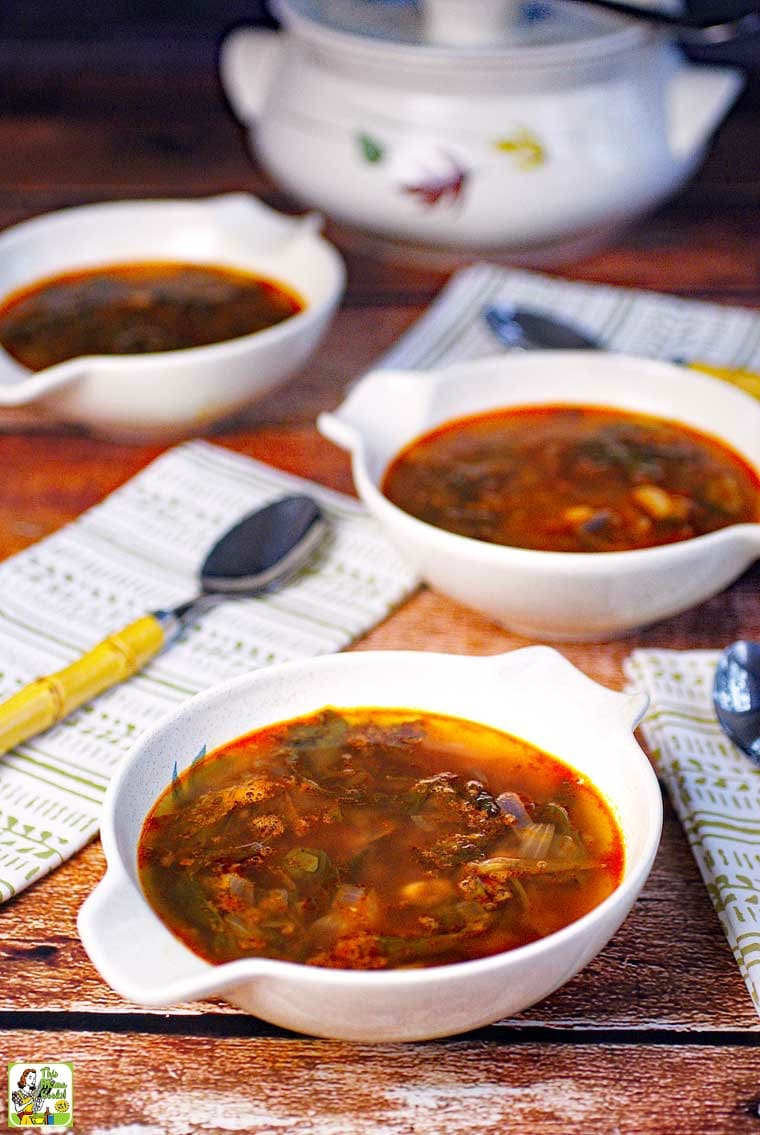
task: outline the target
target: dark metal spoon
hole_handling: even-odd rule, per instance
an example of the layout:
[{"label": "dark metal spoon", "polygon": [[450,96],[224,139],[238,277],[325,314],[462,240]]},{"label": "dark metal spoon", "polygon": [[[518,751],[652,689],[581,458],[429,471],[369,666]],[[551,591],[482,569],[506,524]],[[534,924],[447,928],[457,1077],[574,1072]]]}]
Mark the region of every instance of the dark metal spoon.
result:
[{"label": "dark metal spoon", "polygon": [[713,688],[713,703],[720,724],[727,735],[753,762],[760,764],[760,643],[739,640],[728,647],[722,653],[717,666]]},{"label": "dark metal spoon", "polygon": [[584,2],[616,12],[635,20],[668,29],[684,44],[710,46],[728,43],[754,35],[760,30],[760,13],[752,10],[723,17],[716,12],[700,17],[693,16],[686,19],[653,9],[645,9],[623,0],[582,0]]},{"label": "dark metal spoon", "polygon": [[529,309],[518,308],[508,303],[499,303],[486,306],[483,311],[483,317],[488,327],[502,344],[513,349],[527,350],[544,349],[571,349],[590,350],[601,349],[599,342],[565,322]]},{"label": "dark metal spoon", "polygon": [[161,650],[173,642],[192,619],[228,598],[253,596],[283,585],[313,554],[327,532],[328,524],[319,506],[310,497],[300,495],[282,498],[244,517],[211,548],[199,572],[200,592],[192,599],[169,610],[159,610],[138,619],[108,637],[65,668],[32,682],[0,705],[0,754],[46,729],[101,692],[133,675]]},{"label": "dark metal spoon", "polygon": [[168,611],[157,611],[152,614],[164,627],[165,639],[176,636],[192,618],[229,598],[253,596],[283,586],[310,558],[326,534],[328,525],[322,511],[313,499],[305,495],[296,495],[280,499],[248,515],[224,534],[207,554],[199,573],[201,590],[195,598]]}]

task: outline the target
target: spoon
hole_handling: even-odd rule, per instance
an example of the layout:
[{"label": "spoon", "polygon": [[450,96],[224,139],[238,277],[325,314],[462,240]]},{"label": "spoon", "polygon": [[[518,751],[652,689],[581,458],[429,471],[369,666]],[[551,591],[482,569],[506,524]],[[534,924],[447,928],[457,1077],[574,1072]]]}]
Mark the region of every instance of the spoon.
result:
[{"label": "spoon", "polygon": [[136,673],[158,652],[175,641],[191,620],[229,598],[253,596],[282,586],[311,557],[329,529],[319,505],[306,495],[284,497],[247,515],[220,538],[207,554],[199,573],[200,591],[194,598],[168,610],[158,610],[139,618],[108,637],[64,669],[36,680],[0,704],[0,754],[45,730],[100,693]]},{"label": "spoon", "polygon": [[488,327],[501,343],[511,348],[524,350],[543,349],[571,349],[590,350],[601,349],[599,342],[575,328],[557,319],[532,310],[517,308],[507,302],[485,306],[482,315]]},{"label": "spoon", "polygon": [[723,651],[717,666],[713,688],[713,703],[720,724],[727,735],[754,763],[760,764],[760,644],[741,640],[732,644]]}]

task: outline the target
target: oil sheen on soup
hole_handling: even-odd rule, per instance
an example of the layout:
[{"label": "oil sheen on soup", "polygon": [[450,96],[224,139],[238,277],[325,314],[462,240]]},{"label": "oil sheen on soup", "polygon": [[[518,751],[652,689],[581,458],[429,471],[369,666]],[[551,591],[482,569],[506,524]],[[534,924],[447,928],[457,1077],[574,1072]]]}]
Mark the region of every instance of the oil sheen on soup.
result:
[{"label": "oil sheen on soup", "polygon": [[453,963],[505,951],[543,937],[587,913],[613,891],[622,877],[624,856],[620,832],[607,804],[588,780],[558,760],[509,735],[459,719],[400,709],[329,709],[252,733],[194,762],[157,801],[143,827],[138,852],[140,879],[147,899],[165,924],[192,950],[213,963],[254,955],[334,968],[380,969]]},{"label": "oil sheen on soup", "polygon": [[20,363],[34,372],[68,359],[90,355],[128,355],[192,348],[234,339],[275,325],[304,309],[303,300],[282,284],[244,271],[220,266],[175,262],[147,262],[115,265],[50,277],[12,294],[0,307],[0,344]]},{"label": "oil sheen on soup", "polygon": [[673,421],[596,406],[552,405],[503,410],[451,421],[411,443],[393,460],[384,477],[382,491],[394,504],[415,517],[448,531],[488,542],[530,549],[567,552],[613,552],[673,543],[737,523],[757,521],[760,516],[760,485],[757,474],[741,456],[718,440]]}]

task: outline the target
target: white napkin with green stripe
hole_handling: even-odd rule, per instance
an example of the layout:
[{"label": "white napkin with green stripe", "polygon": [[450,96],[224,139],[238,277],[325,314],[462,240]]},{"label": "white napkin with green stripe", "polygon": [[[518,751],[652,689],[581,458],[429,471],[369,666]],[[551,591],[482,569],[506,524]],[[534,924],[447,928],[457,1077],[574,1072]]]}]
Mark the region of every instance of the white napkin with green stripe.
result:
[{"label": "white napkin with green stripe", "polygon": [[293,492],[306,492],[317,498],[330,518],[331,534],[315,560],[283,590],[253,599],[231,601],[204,615],[186,636],[132,679],[100,696],[52,729],[0,758],[0,901],[9,898],[69,857],[96,833],[101,803],[110,776],[137,736],[181,701],[213,684],[256,667],[340,650],[384,617],[414,587],[415,579],[356,501],[200,440],[170,450],[104,501],[55,534],[0,565],[0,699],[42,674],[57,670],[111,632],[143,613],[191,599],[197,588],[196,572],[205,552],[232,523],[265,502]]},{"label": "white napkin with green stripe", "polygon": [[456,273],[425,314],[382,359],[383,366],[426,369],[499,352],[499,345],[481,317],[485,305],[504,301],[560,318],[593,336],[607,349],[669,360],[693,360],[724,367],[760,372],[760,312],[614,286],[580,283],[522,270],[513,270],[480,263]]},{"label": "white napkin with green stripe", "polygon": [[712,685],[718,653],[710,651],[635,650],[626,661],[625,668],[631,687],[647,692],[651,703],[640,729],[680,819],[720,921],[756,1007],[760,1015],[760,771],[726,738],[719,726],[712,706]]}]

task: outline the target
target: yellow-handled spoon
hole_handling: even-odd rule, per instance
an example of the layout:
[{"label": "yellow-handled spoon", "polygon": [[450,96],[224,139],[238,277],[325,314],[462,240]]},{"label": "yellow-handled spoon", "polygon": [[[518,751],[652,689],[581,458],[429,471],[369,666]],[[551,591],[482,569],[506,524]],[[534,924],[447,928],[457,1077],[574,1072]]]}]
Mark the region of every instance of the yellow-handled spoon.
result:
[{"label": "yellow-handled spoon", "polygon": [[199,574],[201,591],[195,598],[170,610],[158,610],[139,618],[108,637],[64,669],[33,681],[0,705],[0,754],[45,730],[100,693],[133,675],[161,650],[173,642],[192,619],[230,597],[249,597],[282,586],[314,553],[328,531],[328,524],[319,506],[306,495],[284,497],[244,517],[215,544],[205,558]]}]

